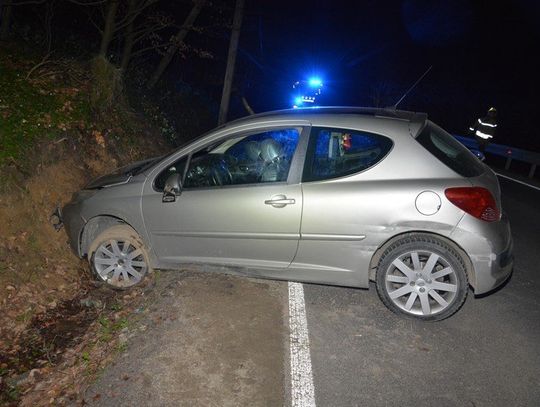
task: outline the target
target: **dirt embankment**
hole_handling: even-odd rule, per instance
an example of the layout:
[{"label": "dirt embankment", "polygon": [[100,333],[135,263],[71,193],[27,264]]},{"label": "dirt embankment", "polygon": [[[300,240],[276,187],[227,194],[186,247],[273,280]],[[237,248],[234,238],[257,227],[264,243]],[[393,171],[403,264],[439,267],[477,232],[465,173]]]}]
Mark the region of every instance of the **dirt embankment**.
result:
[{"label": "dirt embankment", "polygon": [[[116,110],[108,116],[94,117],[85,106],[89,80],[80,74],[75,85],[63,77],[40,75],[39,80],[31,80],[16,72],[26,72],[33,63],[4,55],[0,60],[0,81],[6,81],[0,101],[0,358],[0,404],[16,404],[45,377],[55,377],[54,371],[63,366],[63,376],[70,376],[64,371],[83,362],[87,368],[93,364],[81,359],[81,351],[91,358],[92,350],[83,348],[97,339],[88,337],[103,331],[117,332],[121,327],[116,325],[123,317],[134,298],[141,295],[142,289],[129,294],[104,291],[92,284],[85,262],[77,258],[69,249],[64,231],[56,232],[48,221],[55,205],[66,203],[74,193],[94,178],[133,161],[162,154],[169,149],[159,131],[148,125],[145,119],[127,110]],[[55,403],[55,398],[73,391],[76,377],[63,381],[63,386],[41,388],[40,404]]]},{"label": "dirt embankment", "polygon": [[[79,189],[93,177],[106,173],[121,165],[142,157],[155,155],[160,148],[150,141],[138,143],[119,153],[111,152],[105,144],[91,139],[83,145],[66,140],[61,143],[48,143],[37,156],[51,154],[62,157],[49,164],[36,163],[35,172],[28,178],[0,195],[0,391],[11,392],[6,401],[18,399],[26,386],[34,383],[35,378],[43,376],[39,369],[45,372],[57,365],[61,361],[63,351],[80,342],[89,327],[109,311],[114,311],[115,306],[124,296],[107,291],[96,295],[85,261],[77,258],[69,249],[64,231],[56,232],[48,221],[55,205],[64,203]],[[30,381],[20,380],[27,372],[33,372]],[[15,382],[9,382],[10,377],[16,377]]]}]

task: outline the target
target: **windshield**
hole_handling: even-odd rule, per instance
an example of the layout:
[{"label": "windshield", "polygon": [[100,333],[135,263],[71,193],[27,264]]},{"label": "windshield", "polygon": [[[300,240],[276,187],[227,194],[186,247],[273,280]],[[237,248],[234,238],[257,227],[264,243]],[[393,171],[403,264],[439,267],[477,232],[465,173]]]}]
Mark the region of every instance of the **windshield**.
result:
[{"label": "windshield", "polygon": [[161,156],[155,158],[149,159],[142,162],[130,171],[131,175],[137,175],[145,171],[150,168],[155,164],[170,154],[165,155]]}]

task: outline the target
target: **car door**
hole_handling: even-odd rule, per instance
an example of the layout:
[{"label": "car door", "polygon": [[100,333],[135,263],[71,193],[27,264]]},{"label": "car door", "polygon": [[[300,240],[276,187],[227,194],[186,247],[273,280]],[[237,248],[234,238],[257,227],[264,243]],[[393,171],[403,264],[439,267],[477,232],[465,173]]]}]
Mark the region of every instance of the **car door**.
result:
[{"label": "car door", "polygon": [[[256,267],[285,268],[290,264],[296,253],[299,238],[302,203],[302,194],[299,182],[301,162],[300,150],[307,144],[307,135],[302,127],[257,129],[232,135],[181,157],[157,176],[151,189],[146,187],[142,205],[144,220],[154,251],[161,263],[171,264],[199,262]],[[174,202],[162,202],[162,192],[165,178],[173,171],[183,172],[183,190]]]},{"label": "car door", "polygon": [[324,283],[364,287],[368,285],[369,256],[372,244],[373,228],[380,229],[378,214],[384,209],[379,195],[378,182],[369,182],[365,176],[385,157],[392,147],[392,141],[387,137],[362,131],[319,127],[312,127],[310,141],[307,150],[302,179],[303,199],[304,199],[301,230],[301,237],[297,254],[291,267],[298,274],[297,278]]}]

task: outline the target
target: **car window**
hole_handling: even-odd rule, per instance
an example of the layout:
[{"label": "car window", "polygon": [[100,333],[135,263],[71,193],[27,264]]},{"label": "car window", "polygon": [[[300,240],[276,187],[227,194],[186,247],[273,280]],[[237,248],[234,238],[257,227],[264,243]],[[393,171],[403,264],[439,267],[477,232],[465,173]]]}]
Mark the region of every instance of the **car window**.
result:
[{"label": "car window", "polygon": [[472,177],[480,175],[484,172],[485,168],[481,162],[464,146],[448,133],[441,128],[429,122],[416,139],[419,143],[433,155],[451,169],[457,173],[465,177]]},{"label": "car window", "polygon": [[191,158],[184,182],[184,188],[215,187],[219,186],[279,182],[286,182],[292,160],[299,138],[300,128],[290,128],[262,132],[248,135],[241,135],[230,138],[218,144],[194,153]]},{"label": "car window", "polygon": [[305,182],[335,178],[348,175],[362,171],[371,167],[384,158],[392,146],[391,140],[386,137],[366,132],[340,129],[318,128],[312,128],[303,175],[303,181]]},{"label": "car window", "polygon": [[158,191],[163,191],[167,178],[171,175],[177,173],[183,175],[184,171],[187,161],[187,156],[184,156],[170,165],[164,170],[155,178],[154,185],[154,189]]}]

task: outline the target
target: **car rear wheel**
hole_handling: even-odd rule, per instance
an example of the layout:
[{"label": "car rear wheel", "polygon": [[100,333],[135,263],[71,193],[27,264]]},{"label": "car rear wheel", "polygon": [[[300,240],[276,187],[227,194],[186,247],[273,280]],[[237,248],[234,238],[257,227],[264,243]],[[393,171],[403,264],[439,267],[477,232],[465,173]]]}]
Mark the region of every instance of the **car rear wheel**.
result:
[{"label": "car rear wheel", "polygon": [[148,253],[138,234],[131,228],[126,225],[117,225],[107,229],[99,235],[97,237],[90,246],[88,255],[91,268],[99,279],[115,289],[127,289],[137,285],[142,282],[147,273],[151,271],[149,264],[149,258]]},{"label": "car rear wheel", "polygon": [[384,252],[377,267],[376,282],[378,294],[385,305],[391,310],[396,313],[423,320],[438,321],[446,318],[458,311],[465,301],[468,291],[468,282],[464,262],[461,257],[452,246],[443,240],[427,234],[413,234],[402,238],[391,244]]}]

